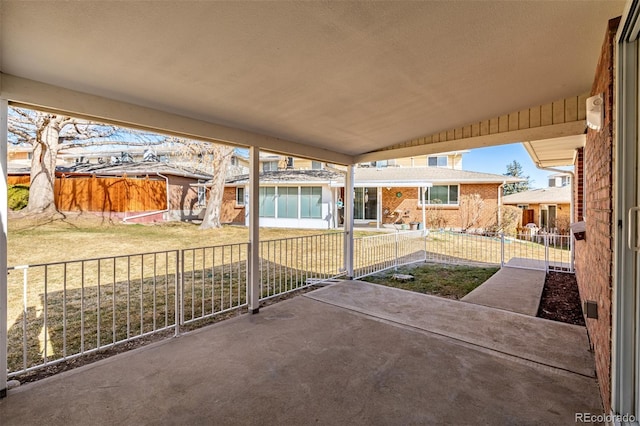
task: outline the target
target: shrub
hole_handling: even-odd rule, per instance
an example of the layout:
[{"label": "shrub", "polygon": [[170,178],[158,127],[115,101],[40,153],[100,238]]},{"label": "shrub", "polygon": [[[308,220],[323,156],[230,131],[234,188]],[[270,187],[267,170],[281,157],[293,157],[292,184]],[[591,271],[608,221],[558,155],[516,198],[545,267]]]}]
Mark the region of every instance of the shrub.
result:
[{"label": "shrub", "polygon": [[20,210],[26,207],[28,203],[29,195],[29,185],[19,185],[9,185],[8,190],[8,207],[12,210]]}]

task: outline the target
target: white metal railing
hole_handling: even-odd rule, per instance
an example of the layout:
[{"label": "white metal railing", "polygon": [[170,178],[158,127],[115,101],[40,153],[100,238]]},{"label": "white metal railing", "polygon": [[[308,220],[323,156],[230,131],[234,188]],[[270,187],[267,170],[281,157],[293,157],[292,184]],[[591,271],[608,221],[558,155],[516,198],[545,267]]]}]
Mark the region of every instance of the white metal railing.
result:
[{"label": "white metal railing", "polygon": [[398,266],[426,260],[425,255],[425,235],[424,231],[409,231],[407,232],[398,232],[358,238],[354,238],[354,277],[359,278]]},{"label": "white metal railing", "polygon": [[[8,288],[9,303],[8,364],[11,377],[163,331],[170,331],[170,335],[178,335],[184,325],[198,326],[202,320],[247,306],[249,243],[239,243],[215,246],[9,267]],[[261,301],[344,275],[344,232],[264,241],[260,241],[260,273]]]},{"label": "white metal railing", "polygon": [[519,234],[510,236],[500,233],[488,233],[478,234],[439,230],[429,232],[426,239],[427,252],[426,257],[427,261],[454,264],[493,264],[518,268],[550,270],[573,272],[572,239],[570,235],[547,234]]},{"label": "white metal railing", "polygon": [[261,300],[270,298],[329,280],[344,275],[344,232],[335,232],[308,236],[260,241],[260,290]]},{"label": "white metal railing", "polygon": [[181,302],[180,317],[180,325],[208,318],[232,310],[238,309],[247,305],[247,282],[249,250],[249,243],[232,244],[181,250],[180,298]]},{"label": "white metal railing", "polygon": [[[171,335],[179,334],[182,326],[247,306],[249,243],[216,246],[10,267],[8,281],[9,310],[8,357],[10,377],[165,330]],[[571,237],[549,234],[507,236],[500,234],[476,234],[447,231],[406,231],[358,238],[354,239],[354,276],[358,278],[391,268],[417,262],[431,262],[505,265],[515,267],[573,272]],[[260,298],[264,300],[345,275],[344,232],[260,241]]]},{"label": "white metal railing", "polygon": [[9,316],[8,351],[9,376],[15,375],[107,348],[120,343],[161,331],[175,328],[177,323],[178,251],[173,250],[139,254],[10,267],[8,281],[8,312]]}]

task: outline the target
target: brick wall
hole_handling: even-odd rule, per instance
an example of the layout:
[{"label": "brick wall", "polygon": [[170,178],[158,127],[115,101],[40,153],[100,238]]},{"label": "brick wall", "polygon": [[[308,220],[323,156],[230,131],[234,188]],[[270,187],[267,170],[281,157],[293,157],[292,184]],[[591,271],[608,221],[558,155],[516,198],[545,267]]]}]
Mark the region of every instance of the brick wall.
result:
[{"label": "brick wall", "polygon": [[[403,223],[416,222],[422,222],[422,208],[419,202],[419,195],[418,188],[382,188],[382,210],[383,212],[382,223],[393,223],[397,216],[392,215],[393,211],[400,210],[409,214],[402,216]],[[499,184],[476,184],[460,185],[460,197],[466,195],[479,194],[484,201],[483,210],[480,221],[481,226],[489,223],[495,219],[498,202],[498,188]],[[450,227],[457,228],[461,226],[461,219],[459,206],[426,206],[427,224],[433,216],[438,215],[444,219],[446,227]],[[403,196],[397,197],[399,191]]]},{"label": "brick wall", "polygon": [[245,210],[244,206],[236,206],[236,187],[226,187],[224,188],[220,219],[221,223],[228,223],[245,224]]},{"label": "brick wall", "polygon": [[584,148],[580,148],[576,150],[575,167],[574,173],[575,177],[575,184],[573,185],[574,197],[574,203],[575,221],[582,221],[584,217]]},{"label": "brick wall", "polygon": [[[610,20],[606,33],[592,88],[591,95],[604,93],[605,116],[603,128],[599,131],[588,129],[582,162],[579,156],[576,170],[581,171],[584,188],[583,211],[586,222],[586,241],[576,241],[576,273],[581,299],[597,301],[599,319],[586,319],[591,344],[594,350],[599,385],[606,412],[610,412],[611,378],[611,304],[613,245],[613,201],[613,153],[614,57],[615,35],[619,19]],[[576,215],[580,214],[576,208]]]}]

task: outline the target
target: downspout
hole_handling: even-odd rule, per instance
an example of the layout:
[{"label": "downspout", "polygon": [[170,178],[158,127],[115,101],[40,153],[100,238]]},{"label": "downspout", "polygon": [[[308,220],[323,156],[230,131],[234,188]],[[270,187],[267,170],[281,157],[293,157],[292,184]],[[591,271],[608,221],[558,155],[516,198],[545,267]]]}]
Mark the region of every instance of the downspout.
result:
[{"label": "downspout", "polygon": [[166,187],[166,201],[167,205],[166,209],[158,211],[147,212],[140,214],[123,218],[123,223],[127,223],[127,220],[140,218],[156,214],[169,212],[170,206],[170,193],[169,182],[168,177],[160,173],[156,173],[156,175],[165,179]]}]

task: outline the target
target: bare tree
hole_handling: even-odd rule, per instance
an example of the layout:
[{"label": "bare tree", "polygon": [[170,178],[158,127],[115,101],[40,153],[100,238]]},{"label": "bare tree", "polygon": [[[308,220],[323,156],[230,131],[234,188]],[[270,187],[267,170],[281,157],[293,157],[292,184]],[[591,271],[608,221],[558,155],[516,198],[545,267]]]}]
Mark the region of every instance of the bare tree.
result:
[{"label": "bare tree", "polygon": [[222,226],[220,219],[226,174],[229,167],[234,149],[230,146],[216,144],[212,146],[212,158],[213,176],[209,193],[209,198],[202,223],[201,222],[200,229],[218,228]]},{"label": "bare tree", "polygon": [[476,227],[479,224],[483,210],[484,205],[484,201],[479,194],[475,193],[475,194],[464,195],[460,197],[459,208],[459,213],[461,221],[461,225],[462,231],[466,232],[468,229]]},{"label": "bare tree", "polygon": [[62,144],[108,137],[115,133],[115,127],[97,124],[66,116],[16,108],[12,108],[8,122],[8,128],[13,143],[29,143],[32,148],[32,157],[30,171],[30,179],[29,200],[25,211],[30,214],[52,214],[57,212],[54,197],[55,171],[57,156]]},{"label": "bare tree", "polygon": [[224,191],[225,180],[229,169],[234,151],[232,146],[207,142],[174,137],[166,138],[166,143],[172,146],[177,157],[183,158],[188,165],[193,168],[214,175],[209,184],[209,196],[200,229],[221,228],[221,210]]}]

